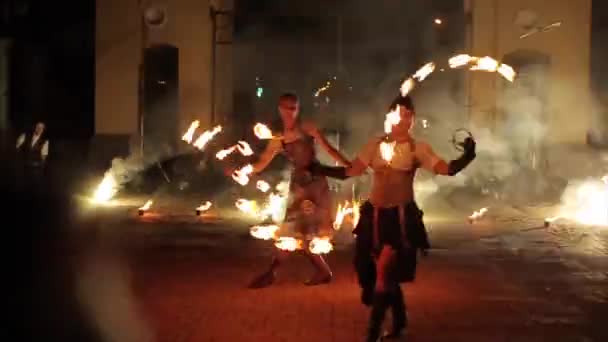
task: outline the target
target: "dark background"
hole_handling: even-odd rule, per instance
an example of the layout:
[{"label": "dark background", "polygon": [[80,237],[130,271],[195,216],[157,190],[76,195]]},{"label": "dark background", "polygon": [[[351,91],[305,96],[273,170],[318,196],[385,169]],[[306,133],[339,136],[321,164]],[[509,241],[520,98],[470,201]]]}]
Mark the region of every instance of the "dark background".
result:
[{"label": "dark background", "polygon": [[[51,137],[64,140],[88,140],[94,135],[95,33],[95,0],[68,1],[2,0],[0,4],[0,35],[11,40],[10,73],[9,127],[16,132],[27,129],[38,119],[47,123]],[[372,2],[363,9],[358,1],[333,1],[331,5],[324,1],[289,2],[274,0],[236,0],[235,33],[235,44],[259,40],[296,40],[302,38],[323,46],[336,45],[336,24],[331,15],[345,13],[342,36],[344,47],[344,77],[370,69],[382,76],[382,67],[396,54],[390,50],[359,60],[348,53],[348,45],[356,46],[358,40],[368,39],[362,31],[374,32],[373,26],[355,30],[361,24],[355,15],[348,16],[354,9],[353,3],[359,3],[357,11],[372,13],[377,10]],[[604,1],[593,1],[593,27],[592,78],[596,92],[604,94],[608,91],[604,81],[608,76],[608,67],[604,66],[608,53],[602,45],[608,38],[608,3]],[[309,93],[317,83],[320,87],[331,74],[325,71],[335,67],[335,48],[316,53],[331,67],[317,69],[322,71],[312,79],[302,83],[302,89]],[[416,55],[423,42],[414,26],[410,25],[411,34],[407,37],[408,49],[400,50],[401,58],[407,58],[415,66],[425,57]],[[264,75],[263,82],[265,98],[272,102],[285,81],[272,76],[271,70],[259,68]],[[461,11],[462,1],[436,0],[426,3],[431,12],[439,15]],[[235,89],[237,102],[255,97],[256,86],[254,76],[245,89]],[[280,69],[282,78],[301,78],[302,70]],[[406,5],[414,11],[421,3],[409,0]],[[243,66],[235,61],[235,75],[242,74]],[[354,97],[364,101],[366,94],[357,92]],[[404,14],[404,20],[412,17],[416,13]],[[304,105],[314,106],[313,99]],[[446,40],[440,33],[437,39]]]}]

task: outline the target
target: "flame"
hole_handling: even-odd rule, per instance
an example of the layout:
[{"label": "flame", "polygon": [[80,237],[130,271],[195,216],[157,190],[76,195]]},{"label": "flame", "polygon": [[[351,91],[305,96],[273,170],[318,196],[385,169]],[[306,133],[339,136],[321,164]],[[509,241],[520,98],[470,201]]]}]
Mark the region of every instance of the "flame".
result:
[{"label": "flame", "polygon": [[502,64],[498,67],[497,72],[503,76],[503,77],[511,82],[513,82],[514,78],[515,78],[516,74],[514,70],[511,66],[504,64]]},{"label": "flame", "polygon": [[254,153],[250,146],[247,142],[243,141],[239,141],[236,146],[241,154],[245,156],[250,156],[254,154]]},{"label": "flame", "polygon": [[349,206],[349,201],[345,201],[344,205],[340,204],[338,206],[335,219],[333,224],[333,228],[336,230],[340,229],[346,215],[354,214],[353,213],[353,208]]},{"label": "flame", "polygon": [[401,96],[405,97],[405,96],[409,94],[414,87],[415,83],[413,78],[409,78],[405,80],[400,87],[400,90]]},{"label": "flame", "polygon": [[280,228],[279,226],[275,225],[261,225],[259,226],[254,226],[250,228],[250,234],[255,238],[265,240],[270,240],[275,238],[276,234],[276,233]]},{"label": "flame", "polygon": [[199,120],[196,120],[191,123],[189,128],[185,134],[183,135],[182,140],[188,143],[189,144],[191,143],[193,139],[193,135],[195,131],[199,126],[200,124]]},{"label": "flame", "polygon": [[232,178],[238,183],[244,186],[244,185],[248,184],[249,180],[249,176],[253,171],[253,167],[251,164],[247,164],[247,165],[241,168],[242,169],[235,170],[233,174],[232,173]]},{"label": "flame", "polygon": [[397,125],[401,120],[399,109],[399,106],[396,106],[396,107],[386,114],[386,118],[384,124],[384,129],[386,134],[388,134],[392,132],[392,127],[393,125]]},{"label": "flame", "polygon": [[547,224],[551,223],[557,220],[563,218],[560,216],[555,216],[553,217],[549,217],[544,219],[544,222]]},{"label": "flame", "polygon": [[396,145],[395,141],[391,142],[387,142],[383,141],[380,145],[380,152],[382,157],[387,163],[391,162],[394,155],[394,149]]},{"label": "flame", "polygon": [[469,217],[470,220],[475,220],[480,218],[483,217],[488,210],[488,209],[484,207],[478,211],[473,211],[475,212],[471,215]]},{"label": "flame", "polygon": [[325,91],[331,87],[331,82],[329,81],[327,81],[325,86],[324,86],[320,88],[315,92],[314,97],[319,97],[320,94]]},{"label": "flame", "polygon": [[196,147],[200,150],[203,150],[208,143],[210,141],[219,133],[222,131],[222,126],[218,125],[211,130],[208,130],[202,133],[193,144]]},{"label": "flame", "polygon": [[146,211],[149,210],[149,209],[153,203],[153,201],[152,200],[148,200],[144,205],[139,208],[138,209],[142,211]]},{"label": "flame", "polygon": [[265,193],[270,189],[270,185],[266,182],[262,180],[258,180],[256,184],[257,189],[258,189],[264,193]]},{"label": "flame", "polygon": [[275,243],[275,246],[280,249],[286,251],[294,251],[301,248],[302,244],[302,242],[294,238],[290,237],[279,237]]},{"label": "flame", "polygon": [[357,200],[353,200],[351,205],[350,201],[345,201],[344,204],[339,204],[338,207],[333,225],[334,230],[339,230],[343,223],[346,216],[351,215],[352,217],[352,227],[354,228],[358,224],[360,217],[360,202]]},{"label": "flame", "polygon": [[503,64],[492,58],[488,56],[482,57],[478,57],[470,56],[465,54],[461,54],[453,57],[449,59],[449,64],[451,68],[457,68],[465,66],[471,64],[470,70],[476,71],[477,70],[491,72],[497,72],[506,79],[512,83],[516,75],[516,74],[512,67],[508,65]]},{"label": "flame", "polygon": [[496,72],[498,68],[499,64],[499,62],[492,58],[488,56],[484,56],[486,57],[478,58],[476,59],[476,63],[472,66],[471,66],[470,70],[478,70],[492,72]]},{"label": "flame", "polygon": [[265,125],[261,123],[257,123],[254,127],[254,133],[258,138],[263,140],[266,139],[272,139],[274,138],[271,130]]},{"label": "flame", "polygon": [[236,149],[236,145],[231,147],[220,151],[216,153],[216,158],[220,160],[222,160],[226,158],[229,155]]},{"label": "flame", "polygon": [[248,200],[244,199],[240,198],[242,199],[238,199],[235,203],[235,206],[242,212],[252,215],[257,216],[258,212],[258,207],[256,202],[252,200]]},{"label": "flame", "polygon": [[271,217],[274,222],[279,222],[282,218],[283,208],[285,204],[286,197],[275,193],[271,193],[268,198],[265,206],[260,212],[260,216],[264,218]]},{"label": "flame", "polygon": [[601,178],[601,185],[596,182],[587,182],[583,184],[578,188],[576,193],[577,207],[574,217],[575,220],[581,223],[589,225],[608,225],[608,175],[606,175]]},{"label": "flame", "polygon": [[103,203],[108,201],[113,198],[117,191],[118,191],[118,187],[115,179],[110,171],[107,171],[105,174],[103,179],[97,187],[94,193],[93,198],[94,202],[99,203]]},{"label": "flame", "polygon": [[429,62],[419,69],[413,76],[413,78],[420,82],[424,81],[435,69],[435,63],[431,62]]},{"label": "flame", "polygon": [[475,59],[471,56],[466,54],[462,54],[451,57],[448,62],[451,69],[452,68],[458,68],[464,66],[468,64]]},{"label": "flame", "polygon": [[212,204],[210,201],[206,201],[197,208],[195,209],[202,212],[209,210],[211,208]]},{"label": "flame", "polygon": [[309,248],[310,252],[314,254],[327,254],[333,250],[333,246],[329,238],[325,237],[322,238],[314,237],[310,243]]},{"label": "flame", "polygon": [[360,202],[357,200],[353,200],[353,228],[357,226],[360,219]]}]

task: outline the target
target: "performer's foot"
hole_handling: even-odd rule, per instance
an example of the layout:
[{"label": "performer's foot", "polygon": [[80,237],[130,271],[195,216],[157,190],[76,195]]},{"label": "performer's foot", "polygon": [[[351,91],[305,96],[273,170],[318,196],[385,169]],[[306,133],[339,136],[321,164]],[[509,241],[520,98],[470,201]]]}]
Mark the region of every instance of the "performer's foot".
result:
[{"label": "performer's foot", "polygon": [[250,284],[249,287],[251,289],[258,289],[267,287],[273,284],[276,279],[276,275],[274,271],[268,271],[256,277]]},{"label": "performer's foot", "polygon": [[327,274],[321,273],[316,273],[312,278],[305,281],[304,284],[307,286],[314,286],[318,285],[327,284],[331,282],[332,280],[332,275],[331,273]]},{"label": "performer's foot", "polygon": [[385,332],[382,337],[382,340],[394,340],[402,338],[405,334],[405,330],[406,329],[402,328],[401,329],[389,331]]}]

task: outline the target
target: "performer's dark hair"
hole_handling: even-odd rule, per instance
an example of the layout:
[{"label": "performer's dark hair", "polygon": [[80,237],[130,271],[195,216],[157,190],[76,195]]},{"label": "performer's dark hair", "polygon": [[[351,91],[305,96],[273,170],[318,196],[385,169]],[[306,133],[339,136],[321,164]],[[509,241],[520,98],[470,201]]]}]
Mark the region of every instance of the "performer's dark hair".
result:
[{"label": "performer's dark hair", "polygon": [[399,105],[403,106],[410,111],[414,112],[415,110],[412,98],[408,95],[407,94],[404,98],[400,93],[393,101],[390,106],[388,110],[393,110]]},{"label": "performer's dark hair", "polygon": [[279,102],[282,101],[289,100],[287,101],[299,102],[299,99],[297,95],[296,94],[287,92],[288,93],[283,93],[283,94],[279,96]]}]

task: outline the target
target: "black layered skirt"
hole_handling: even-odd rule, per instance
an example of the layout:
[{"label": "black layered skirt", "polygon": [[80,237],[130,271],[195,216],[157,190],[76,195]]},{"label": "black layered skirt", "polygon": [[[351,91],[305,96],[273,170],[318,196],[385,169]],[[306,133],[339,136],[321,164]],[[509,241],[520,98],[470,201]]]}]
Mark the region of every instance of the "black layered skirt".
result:
[{"label": "black layered skirt", "polygon": [[423,213],[414,202],[405,203],[400,206],[385,208],[375,208],[371,203],[367,202],[361,208],[361,216],[357,226],[353,232],[356,236],[356,248],[354,262],[360,285],[364,288],[374,288],[376,276],[375,259],[383,247],[387,245],[393,248],[397,254],[395,262],[387,274],[389,281],[399,283],[414,281],[417,263],[417,253],[419,249],[430,249],[427,233],[423,221]]}]

